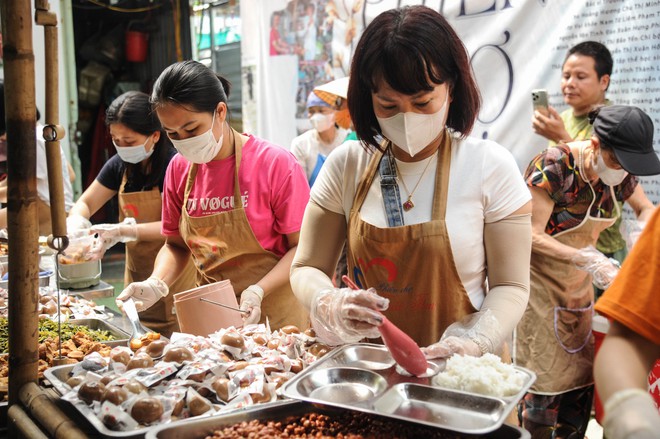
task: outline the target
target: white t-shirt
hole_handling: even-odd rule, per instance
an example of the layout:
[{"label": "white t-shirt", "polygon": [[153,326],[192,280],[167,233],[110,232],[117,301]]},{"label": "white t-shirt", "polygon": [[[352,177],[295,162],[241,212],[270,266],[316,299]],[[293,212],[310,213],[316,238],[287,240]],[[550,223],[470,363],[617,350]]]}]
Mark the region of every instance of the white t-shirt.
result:
[{"label": "white t-shirt", "polygon": [[[50,206],[50,200],[46,152],[46,145],[43,136],[43,125],[37,123],[36,132],[37,145],[36,152],[36,167],[37,187],[38,197],[48,205]],[[73,205],[73,192],[67,164],[68,162],[60,144],[60,153],[62,168],[62,172],[65,206],[66,212],[69,212]]]},{"label": "white t-shirt", "polygon": [[[495,142],[470,137],[464,140],[453,138],[446,219],[454,259],[460,278],[475,308],[480,309],[487,289],[486,280],[486,259],[483,232],[485,223],[496,222],[510,215],[531,200],[531,195],[510,152]],[[320,206],[333,212],[345,215],[347,222],[359,181],[369,163],[371,156],[358,141],[347,141],[336,149],[326,161],[311,191],[310,199]],[[423,173],[422,181],[413,196],[414,208],[404,214],[405,225],[426,222],[431,219],[434,182],[437,163],[437,154],[431,158],[414,163],[397,162],[397,166],[405,180],[407,188],[411,191]],[[381,228],[387,227],[386,213],[382,200],[379,175],[377,174],[370,188],[360,213],[365,222]],[[399,189],[403,203],[407,198],[408,193],[399,179]],[[427,170],[423,172],[428,160],[432,160]]]},{"label": "white t-shirt", "polygon": [[322,142],[316,129],[311,129],[293,139],[291,146],[291,151],[305,171],[308,181],[311,176],[315,168],[318,158],[319,153],[326,157],[339,145],[343,143],[349,133],[347,129],[337,128],[336,136],[333,141],[329,144]]}]

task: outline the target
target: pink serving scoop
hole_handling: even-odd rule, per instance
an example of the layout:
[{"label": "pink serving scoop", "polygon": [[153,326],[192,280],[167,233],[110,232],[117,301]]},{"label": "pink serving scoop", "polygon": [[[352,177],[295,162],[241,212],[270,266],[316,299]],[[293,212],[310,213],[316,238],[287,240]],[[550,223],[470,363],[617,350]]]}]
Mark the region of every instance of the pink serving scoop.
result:
[{"label": "pink serving scoop", "polygon": [[[416,376],[422,375],[427,372],[428,363],[423,353],[417,344],[412,338],[391,322],[383,315],[383,324],[378,327],[385,346],[387,347],[396,363],[409,373]],[[342,279],[349,287],[355,290],[360,289],[348,276],[344,275]]]}]

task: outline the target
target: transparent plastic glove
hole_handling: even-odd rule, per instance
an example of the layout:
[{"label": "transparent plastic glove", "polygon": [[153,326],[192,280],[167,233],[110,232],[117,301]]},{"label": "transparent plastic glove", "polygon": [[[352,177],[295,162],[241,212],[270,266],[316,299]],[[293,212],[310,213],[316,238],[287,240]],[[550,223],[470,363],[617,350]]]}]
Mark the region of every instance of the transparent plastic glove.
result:
[{"label": "transparent plastic glove", "polygon": [[616,264],[610,259],[600,252],[593,246],[588,246],[578,250],[572,259],[572,263],[579,269],[587,272],[592,275],[594,285],[603,290],[608,288],[618,273],[619,270],[618,263]]},{"label": "transparent plastic glove", "polygon": [[264,293],[263,289],[257,285],[251,285],[241,293],[240,304],[240,309],[251,313],[247,316],[243,315],[244,325],[255,324],[259,322],[261,315],[261,303],[263,299]]},{"label": "transparent plastic glove", "polygon": [[623,220],[621,224],[620,229],[621,234],[626,242],[627,249],[630,251],[644,229],[646,225],[646,221],[628,220]]},{"label": "transparent plastic glove", "polygon": [[648,439],[657,438],[660,431],[660,415],[650,394],[642,389],[626,389],[613,394],[605,404],[605,413],[603,424],[605,436],[614,439]]},{"label": "transparent plastic glove", "polygon": [[389,300],[378,295],[375,289],[371,288],[367,290],[353,290],[349,288],[336,288],[318,292],[312,301],[310,316],[312,325],[318,337],[324,342],[333,345],[358,342],[364,338],[376,338],[380,336],[378,328],[383,322],[380,311],[386,310],[389,305]]},{"label": "transparent plastic glove", "polygon": [[70,214],[66,219],[67,235],[72,236],[80,236],[84,230],[84,234],[88,234],[88,231],[91,227],[91,222],[86,218],[80,215],[76,214]]},{"label": "transparent plastic glove", "polygon": [[127,242],[136,241],[138,237],[138,232],[137,225],[134,218],[129,217],[124,219],[121,223],[113,224],[101,224],[95,225],[90,228],[90,233],[96,233],[98,236],[98,241],[99,245],[95,245],[93,249],[93,255],[94,259],[100,259],[108,249],[120,242],[126,243]]},{"label": "transparent plastic glove", "polygon": [[123,301],[124,301],[131,297],[134,299],[137,311],[141,312],[151,307],[163,297],[167,296],[169,292],[168,286],[160,279],[153,277],[149,277],[147,280],[139,282],[134,282],[128,285],[120,294],[116,299],[117,306],[121,309],[123,308]]},{"label": "transparent plastic glove", "polygon": [[471,314],[456,322],[449,326],[443,334],[440,341],[434,344],[422,349],[422,351],[428,359],[439,358],[446,358],[456,354],[479,357],[488,352],[493,353],[500,350],[504,342],[504,337],[498,320],[490,310],[486,310]]}]

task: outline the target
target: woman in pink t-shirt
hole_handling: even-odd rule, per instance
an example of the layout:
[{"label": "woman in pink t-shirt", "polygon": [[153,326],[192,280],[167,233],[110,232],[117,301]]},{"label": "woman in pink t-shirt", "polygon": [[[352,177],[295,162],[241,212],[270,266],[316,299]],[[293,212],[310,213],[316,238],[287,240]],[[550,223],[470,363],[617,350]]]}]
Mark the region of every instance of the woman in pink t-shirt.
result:
[{"label": "woman in pink t-shirt", "polygon": [[289,282],[289,271],[298,240],[302,217],[309,198],[309,189],[304,172],[293,155],[284,149],[254,136],[239,133],[231,128],[228,122],[227,96],[231,85],[199,62],[186,61],[174,64],[165,69],[155,83],[151,101],[165,131],[179,153],[172,160],[166,174],[163,193],[162,233],[166,236],[166,242],[157,257],[152,275],[146,281],[131,283],[117,298],[119,304],[130,297],[135,299],[138,310],[146,309],[168,293],[168,286],[192,254],[198,273],[198,284],[206,284],[229,279],[240,301],[241,309],[249,311],[245,324],[269,321],[273,330],[286,325],[308,326],[308,314],[292,293]]}]

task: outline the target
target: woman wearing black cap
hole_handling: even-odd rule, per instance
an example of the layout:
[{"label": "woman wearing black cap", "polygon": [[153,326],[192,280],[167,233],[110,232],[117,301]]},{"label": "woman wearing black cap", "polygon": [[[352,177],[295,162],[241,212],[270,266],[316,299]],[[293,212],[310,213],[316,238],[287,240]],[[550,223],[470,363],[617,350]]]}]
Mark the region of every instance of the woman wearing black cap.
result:
[{"label": "woman wearing black cap", "polygon": [[653,213],[653,204],[639,202],[634,195],[637,187],[636,175],[654,175],[660,173],[660,161],[653,150],[653,124],[647,114],[635,107],[615,105],[598,109],[589,115],[595,132],[590,140],[574,142],[550,147],[533,159],[524,175],[533,197],[532,231],[533,241],[531,264],[531,289],[528,307],[518,327],[516,346],[516,363],[536,371],[537,379],[521,404],[522,425],[536,437],[546,436],[550,430],[558,437],[583,437],[589,420],[593,396],[593,380],[592,373],[594,346],[591,331],[594,296],[592,282],[604,290],[610,284],[619,269],[594,247],[599,233],[614,222],[621,213],[617,201],[626,201],[631,205],[639,220],[644,220]]}]

